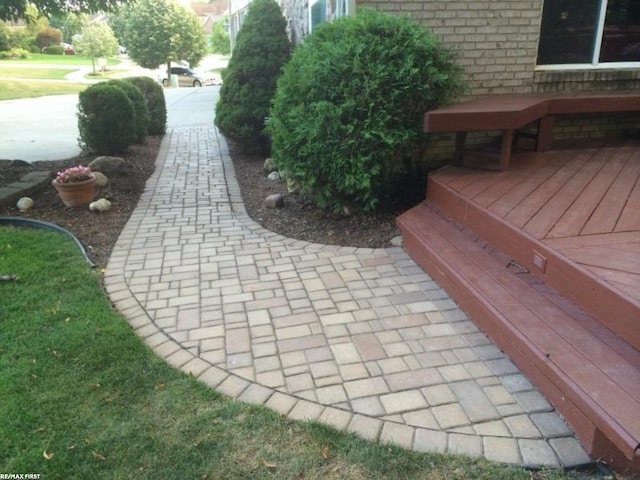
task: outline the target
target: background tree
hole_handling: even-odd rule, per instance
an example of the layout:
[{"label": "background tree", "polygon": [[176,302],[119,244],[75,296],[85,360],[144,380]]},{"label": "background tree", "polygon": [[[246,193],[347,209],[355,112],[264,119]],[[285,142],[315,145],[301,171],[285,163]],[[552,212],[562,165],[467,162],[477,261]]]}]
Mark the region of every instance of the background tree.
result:
[{"label": "background tree", "polygon": [[88,15],[80,13],[67,13],[59,15],[54,15],[48,18],[50,26],[60,29],[62,31],[63,41],[71,43],[74,36],[80,34],[82,30],[88,23]]},{"label": "background tree", "polygon": [[118,43],[110,27],[105,23],[100,22],[87,25],[82,31],[80,36],[75,37],[73,43],[75,49],[80,53],[90,56],[92,60],[93,69],[93,73],[96,74],[95,63],[95,59],[99,57],[107,57],[117,54],[118,48]]},{"label": "background tree", "polygon": [[45,27],[44,29],[37,33],[35,40],[36,44],[40,49],[44,49],[46,47],[54,45],[59,45],[62,41],[62,33],[59,29],[51,27]]},{"label": "background tree", "polygon": [[39,13],[46,16],[62,14],[69,12],[84,13],[92,13],[102,11],[112,11],[129,0],[2,0],[0,3],[0,20],[16,20],[30,16],[28,9],[32,4]]},{"label": "background tree", "polygon": [[126,47],[126,43],[125,38],[126,30],[127,8],[125,7],[119,9],[113,13],[109,14],[107,23],[111,28],[118,41],[119,45],[122,45]]},{"label": "background tree", "polygon": [[240,143],[246,151],[265,152],[268,147],[267,137],[263,134],[265,118],[269,115],[270,102],[275,92],[277,78],[283,66],[289,58],[291,47],[286,32],[286,22],[278,5],[275,0],[253,0],[237,37],[235,46],[224,75],[219,100],[216,106],[215,122],[224,134]]},{"label": "background tree", "polygon": [[206,38],[204,32],[196,15],[172,0],[140,0],[123,11],[126,21],[125,36],[124,40],[130,58],[143,68],[154,69],[166,63],[168,76],[172,61],[186,61],[191,66],[196,66],[206,53]]},{"label": "background tree", "polygon": [[48,26],[49,26],[49,22],[46,16],[39,12],[36,7],[32,4],[28,5],[24,19],[26,24],[26,30],[30,35],[34,36]]},{"label": "background tree", "polygon": [[227,55],[231,52],[229,34],[225,25],[227,21],[225,18],[214,23],[209,39],[212,53]]},{"label": "background tree", "polygon": [[3,21],[0,21],[0,52],[4,51],[8,51],[11,47],[10,38],[10,33],[9,29]]}]

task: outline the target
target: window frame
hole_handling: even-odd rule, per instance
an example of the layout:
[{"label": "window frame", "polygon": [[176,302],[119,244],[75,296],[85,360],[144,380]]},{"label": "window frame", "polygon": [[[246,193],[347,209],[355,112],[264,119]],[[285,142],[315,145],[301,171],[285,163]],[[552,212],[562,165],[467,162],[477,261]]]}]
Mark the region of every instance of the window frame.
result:
[{"label": "window frame", "polygon": [[353,0],[308,0],[307,8],[308,10],[308,32],[312,33],[314,25],[313,23],[312,12],[313,11],[312,7],[317,3],[324,1],[325,3],[325,11],[326,9],[326,2],[335,1],[335,17],[332,19],[327,19],[325,14],[325,19],[320,22],[316,22],[316,26],[326,21],[330,21],[336,18],[339,18],[343,16],[347,16],[352,14],[354,9],[354,5]]},{"label": "window frame", "polygon": [[[600,2],[596,30],[594,33],[594,44],[591,63],[585,63],[561,64],[536,65],[535,70],[540,71],[596,70],[623,69],[636,69],[640,68],[640,61],[636,62],[599,62],[601,52],[604,33],[606,16],[609,0],[599,0]],[[540,35],[542,35],[542,20],[541,22]],[[538,40],[538,49],[540,45],[540,38]],[[543,0],[543,8],[544,6],[544,1],[551,1],[549,0]],[[542,19],[542,10],[541,12],[541,21]]]}]

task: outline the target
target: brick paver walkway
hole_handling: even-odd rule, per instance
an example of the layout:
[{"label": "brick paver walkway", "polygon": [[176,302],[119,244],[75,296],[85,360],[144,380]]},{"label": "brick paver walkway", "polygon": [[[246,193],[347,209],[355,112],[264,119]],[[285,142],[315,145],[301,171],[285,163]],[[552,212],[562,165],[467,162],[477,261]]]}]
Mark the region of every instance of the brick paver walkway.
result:
[{"label": "brick paver walkway", "polygon": [[115,247],[104,277],[110,298],[149,346],[169,363],[233,398],[266,406],[295,419],[313,419],[383,442],[391,442],[420,451],[458,452],[502,462],[538,466],[572,466],[590,461],[578,441],[546,400],[440,288],[400,248],[368,249],[319,245],[291,239],[264,230],[246,215],[224,138],[210,125],[175,128],[164,140],[153,177]]}]

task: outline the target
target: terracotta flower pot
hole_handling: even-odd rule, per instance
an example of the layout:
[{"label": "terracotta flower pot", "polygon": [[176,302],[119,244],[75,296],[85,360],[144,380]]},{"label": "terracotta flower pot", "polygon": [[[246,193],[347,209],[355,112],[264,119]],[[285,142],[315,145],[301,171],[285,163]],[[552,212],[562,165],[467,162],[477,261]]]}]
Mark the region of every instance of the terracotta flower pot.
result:
[{"label": "terracotta flower pot", "polygon": [[67,207],[73,207],[85,205],[92,202],[95,194],[95,178],[76,182],[60,183],[55,180],[52,181],[52,185],[56,188],[61,199]]}]

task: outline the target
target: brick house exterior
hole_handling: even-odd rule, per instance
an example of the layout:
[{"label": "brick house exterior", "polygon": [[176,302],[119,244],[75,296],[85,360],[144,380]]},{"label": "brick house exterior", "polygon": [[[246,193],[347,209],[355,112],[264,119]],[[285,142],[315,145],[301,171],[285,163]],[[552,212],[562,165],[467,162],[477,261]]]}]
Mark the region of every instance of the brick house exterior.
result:
[{"label": "brick house exterior", "polygon": [[[458,54],[458,62],[463,66],[468,86],[466,99],[493,94],[616,89],[627,90],[640,88],[640,56],[634,63],[589,65],[564,65],[559,68],[537,65],[543,18],[543,8],[546,0],[308,0],[278,0],[288,23],[289,34],[293,41],[300,42],[312,28],[314,9],[317,14],[321,5],[321,21],[328,21],[342,14],[351,14],[358,8],[367,7],[399,15],[405,15],[426,27]],[[636,135],[640,125],[640,114],[625,113],[602,115],[581,115],[577,122],[570,116],[560,117],[553,132],[556,139],[575,137],[600,137],[612,132],[623,132]],[[235,10],[244,10],[250,0],[230,0],[232,19]],[[604,0],[584,0],[584,5],[605,5]],[[608,6],[622,4],[630,0],[608,0]],[[557,4],[570,3],[574,0],[554,0]],[[640,48],[640,28],[636,27],[639,42],[635,45]],[[579,10],[584,10],[583,5],[575,2]],[[474,136],[478,142],[483,136]],[[236,3],[240,8],[232,8]]]},{"label": "brick house exterior", "polygon": [[[492,94],[640,88],[640,64],[623,68],[584,68],[548,69],[536,67],[542,20],[543,0],[512,0],[508,1],[476,0],[471,1],[443,0],[358,0],[357,7],[366,7],[401,15],[406,15],[429,29],[446,44],[458,52],[458,60],[464,69],[469,88],[468,93],[469,98]],[[640,117],[636,114],[616,114],[612,115],[582,115],[579,122],[574,122],[570,116],[560,119],[554,132],[556,139],[572,137],[599,137],[614,131],[636,132],[640,126]]]}]

